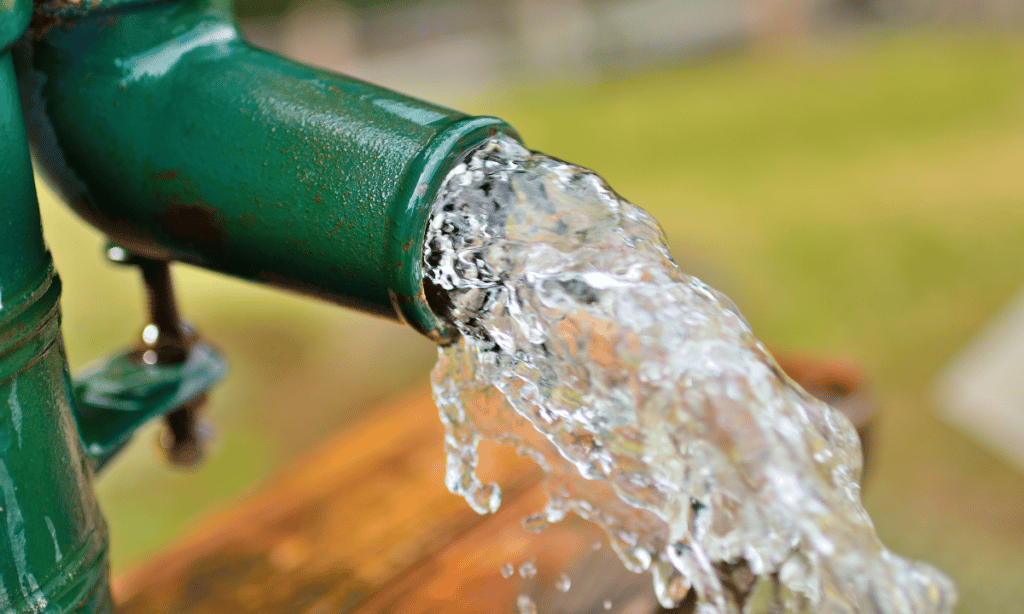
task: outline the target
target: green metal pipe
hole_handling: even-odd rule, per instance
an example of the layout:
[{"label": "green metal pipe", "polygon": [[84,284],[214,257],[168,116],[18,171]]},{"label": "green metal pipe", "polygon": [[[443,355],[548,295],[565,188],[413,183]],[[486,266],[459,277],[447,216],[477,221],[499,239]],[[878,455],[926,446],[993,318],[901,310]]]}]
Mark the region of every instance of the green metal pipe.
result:
[{"label": "green metal pipe", "polygon": [[249,46],[239,36],[228,11],[210,3],[187,0],[171,3],[108,6],[81,16],[60,16],[60,23],[24,46],[19,71],[37,158],[76,211],[122,246],[150,258],[175,260],[319,296],[373,313],[403,320],[440,343],[451,339],[452,329],[429,310],[420,281],[420,257],[429,207],[444,176],[460,157],[494,132],[516,133],[495,118],[472,117],[350,78],[306,67]]},{"label": "green metal pipe", "polygon": [[[499,119],[468,116],[356,80],[305,67],[252,48],[239,38],[228,11],[202,1],[154,2],[147,0],[37,0],[32,15],[29,0],[0,0],[0,520],[0,612],[110,613],[106,527],[93,496],[90,466],[99,467],[122,447],[133,430],[148,419],[192,407],[223,373],[223,362],[207,344],[195,343],[184,362],[169,364],[138,362],[134,349],[92,366],[71,383],[60,330],[60,284],[43,241],[25,127],[44,169],[68,202],[85,218],[131,252],[152,260],[176,260],[308,293],[405,321],[441,344],[451,338],[452,329],[429,309],[420,280],[420,256],[430,204],[446,173],[464,155],[495,132],[516,133]],[[31,17],[33,32],[22,38]]]},{"label": "green metal pipe", "polygon": [[44,246],[26,136],[9,47],[27,26],[30,1],[0,2],[0,612],[112,613],[107,577],[106,528],[93,495],[90,473],[72,414],[73,398],[60,329],[60,284]]},{"label": "green metal pipe", "polygon": [[90,470],[80,444],[72,409],[74,404],[59,324],[60,282],[51,269],[41,285],[0,311],[0,505],[3,509],[0,530],[0,610],[5,612],[100,613],[113,612],[108,585],[107,530],[93,493]]},{"label": "green metal pipe", "polygon": [[[11,56],[3,46],[4,39],[0,37],[0,187],[0,263],[0,309],[41,277],[48,266],[49,259],[43,242],[39,212],[28,149]],[[0,36],[17,36],[15,29],[19,22],[27,23],[27,16],[12,12],[5,15],[0,12]],[[19,1],[14,6],[18,8],[29,3]]]}]

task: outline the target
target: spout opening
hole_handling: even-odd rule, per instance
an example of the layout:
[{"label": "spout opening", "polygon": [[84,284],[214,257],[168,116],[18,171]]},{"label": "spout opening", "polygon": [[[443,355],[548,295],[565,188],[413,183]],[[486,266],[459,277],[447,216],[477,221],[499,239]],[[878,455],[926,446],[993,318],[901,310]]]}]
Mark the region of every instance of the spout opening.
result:
[{"label": "spout opening", "polygon": [[450,170],[491,136],[501,133],[517,140],[522,140],[515,129],[499,119],[491,117],[472,117],[457,122],[435,135],[414,160],[390,212],[394,223],[389,249],[393,275],[389,293],[395,312],[401,320],[440,345],[445,345],[457,339],[458,333],[431,304],[438,301],[428,301],[422,278],[422,256],[427,227],[433,203],[442,183]]}]

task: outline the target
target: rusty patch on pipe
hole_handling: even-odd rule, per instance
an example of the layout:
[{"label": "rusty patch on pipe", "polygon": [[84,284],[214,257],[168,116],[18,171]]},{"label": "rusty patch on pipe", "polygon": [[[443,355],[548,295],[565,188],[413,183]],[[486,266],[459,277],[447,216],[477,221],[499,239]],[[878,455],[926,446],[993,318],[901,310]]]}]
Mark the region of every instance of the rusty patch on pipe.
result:
[{"label": "rusty patch on pipe", "polygon": [[100,0],[33,0],[33,12],[28,29],[32,32],[34,40],[41,40],[52,28],[68,29],[70,21],[98,7]]},{"label": "rusty patch on pipe", "polygon": [[155,181],[170,181],[176,179],[178,176],[178,171],[174,169],[167,169],[152,175],[152,179]]},{"label": "rusty patch on pipe", "polygon": [[154,217],[162,229],[172,236],[186,239],[197,247],[221,248],[227,238],[227,234],[221,226],[217,218],[217,211],[204,203],[175,204],[167,207],[166,211],[154,214]]}]

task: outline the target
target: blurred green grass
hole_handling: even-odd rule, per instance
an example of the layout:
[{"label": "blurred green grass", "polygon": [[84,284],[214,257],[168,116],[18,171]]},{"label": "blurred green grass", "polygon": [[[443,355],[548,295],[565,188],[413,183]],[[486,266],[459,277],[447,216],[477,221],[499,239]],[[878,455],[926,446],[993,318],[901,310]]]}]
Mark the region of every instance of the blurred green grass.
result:
[{"label": "blurred green grass", "polygon": [[[518,87],[475,101],[445,101],[464,110],[502,116],[519,129],[530,146],[599,171],[618,191],[662,221],[677,261],[735,298],[759,336],[775,348],[850,355],[866,365],[884,414],[866,501],[884,541],[902,553],[931,561],[952,575],[961,590],[960,612],[1024,612],[1024,476],[934,417],[929,403],[931,378],[1024,283],[1024,41],[1017,32],[893,30],[845,40],[746,51],[703,63],[614,75],[592,82]],[[114,568],[123,568],[153,552],[211,507],[253,487],[282,462],[357,416],[361,408],[424,377],[434,354],[429,344],[403,329],[344,311],[187,269],[179,277],[186,313],[230,355],[232,372],[209,411],[219,427],[219,445],[205,470],[182,476],[162,467],[152,445],[135,445],[99,483],[101,499],[112,529]],[[80,365],[125,343],[141,321],[139,291],[134,277],[99,261],[100,239],[44,197],[46,232],[65,282],[66,335],[73,364]]]}]

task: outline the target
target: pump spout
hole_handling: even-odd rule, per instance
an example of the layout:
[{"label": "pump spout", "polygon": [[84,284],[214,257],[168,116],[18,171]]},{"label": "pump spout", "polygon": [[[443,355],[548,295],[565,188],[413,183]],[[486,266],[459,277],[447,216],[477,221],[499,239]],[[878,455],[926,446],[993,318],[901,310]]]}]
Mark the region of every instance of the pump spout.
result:
[{"label": "pump spout", "polygon": [[452,337],[452,329],[431,311],[422,292],[420,259],[430,205],[444,176],[466,152],[497,132],[516,136],[511,127],[496,118],[470,116],[412,98],[358,80],[303,66],[249,46],[238,34],[228,9],[207,3],[102,0],[94,3],[37,3],[33,34],[17,48],[19,83],[38,162],[70,206],[122,247],[150,259],[175,260],[321,297],[362,310],[402,320],[441,344]]}]

